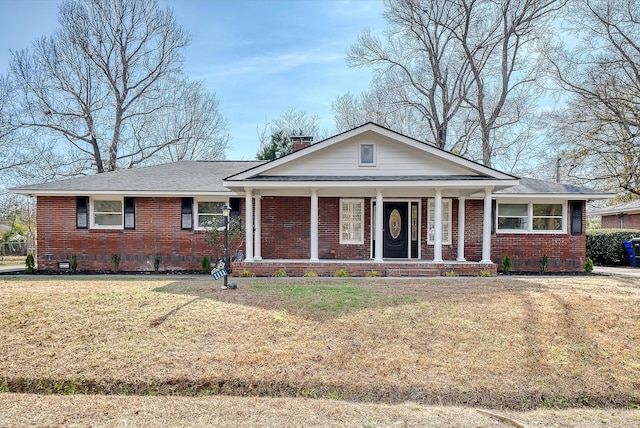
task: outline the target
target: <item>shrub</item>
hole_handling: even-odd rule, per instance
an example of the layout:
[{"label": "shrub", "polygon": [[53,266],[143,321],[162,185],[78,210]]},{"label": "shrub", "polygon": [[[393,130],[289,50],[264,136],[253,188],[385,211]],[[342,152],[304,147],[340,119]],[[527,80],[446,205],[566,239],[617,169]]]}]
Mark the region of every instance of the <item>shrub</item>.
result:
[{"label": "shrub", "polygon": [[29,253],[26,257],[25,264],[27,273],[34,273],[35,271],[35,262],[33,254]]},{"label": "shrub", "polygon": [[159,272],[159,268],[161,259],[159,254],[157,252],[154,256],[153,261],[154,259],[154,272],[157,273]]},{"label": "shrub", "polygon": [[255,277],[255,273],[254,275],[250,270],[243,270],[240,274],[241,277]]},{"label": "shrub", "polygon": [[512,269],[512,263],[510,257],[507,255],[505,255],[502,260],[502,269],[503,273],[508,274]]},{"label": "shrub", "polygon": [[316,277],[318,276],[317,273],[311,270],[309,271],[307,271],[304,275],[304,277]]},{"label": "shrub", "polygon": [[282,268],[280,269],[279,269],[272,275],[275,277],[286,277],[288,276],[286,270]]},{"label": "shrub", "polygon": [[367,277],[379,277],[381,276],[380,272],[376,271],[371,271],[367,273]]},{"label": "shrub", "polygon": [[78,265],[77,262],[77,257],[74,253],[71,257],[71,269],[73,272],[77,272]]},{"label": "shrub", "polygon": [[348,277],[350,276],[348,271],[344,269],[339,269],[341,270],[336,271],[334,275],[336,277]]},{"label": "shrub", "polygon": [[483,277],[489,277],[493,276],[492,272],[488,269],[484,269],[480,271],[480,276]]},{"label": "shrub", "polygon": [[540,273],[546,273],[548,268],[548,257],[545,253],[540,259],[539,262],[539,267]]},{"label": "shrub", "polygon": [[211,265],[210,258],[206,255],[202,257],[201,262],[201,271],[204,273],[209,273],[211,270]]},{"label": "shrub", "polygon": [[629,261],[627,252],[623,243],[635,237],[640,237],[640,230],[632,229],[600,229],[598,230],[591,230],[587,231],[586,240],[586,256],[590,258],[595,265],[619,265],[628,265]]},{"label": "shrub", "polygon": [[590,273],[594,270],[593,261],[588,257],[585,259],[584,270],[586,273]]},{"label": "shrub", "polygon": [[120,259],[120,255],[116,253],[115,253],[111,255],[112,265],[112,270],[115,272],[117,272],[119,268]]},{"label": "shrub", "polygon": [[452,271],[447,271],[446,274],[447,277],[456,277],[457,275],[457,273],[455,271],[451,270]]}]

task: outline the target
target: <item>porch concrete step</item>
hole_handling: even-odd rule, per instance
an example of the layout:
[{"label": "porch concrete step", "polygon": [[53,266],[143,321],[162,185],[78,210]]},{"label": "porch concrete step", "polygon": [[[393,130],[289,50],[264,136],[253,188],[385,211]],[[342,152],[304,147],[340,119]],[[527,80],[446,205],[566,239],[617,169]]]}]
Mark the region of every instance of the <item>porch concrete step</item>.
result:
[{"label": "porch concrete step", "polygon": [[440,276],[438,269],[430,268],[417,268],[385,268],[386,276],[393,277],[435,277]]}]

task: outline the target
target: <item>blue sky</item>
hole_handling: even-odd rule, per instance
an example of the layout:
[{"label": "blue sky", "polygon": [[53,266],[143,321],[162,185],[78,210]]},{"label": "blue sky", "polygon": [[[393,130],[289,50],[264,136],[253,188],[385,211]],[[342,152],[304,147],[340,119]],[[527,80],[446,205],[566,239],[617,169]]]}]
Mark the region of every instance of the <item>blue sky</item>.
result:
[{"label": "blue sky", "polygon": [[[376,34],[381,34],[385,26],[382,0],[159,0],[161,5],[172,8],[178,21],[192,36],[192,41],[186,52],[185,73],[192,78],[203,81],[219,100],[221,113],[229,120],[233,148],[227,152],[228,159],[253,159],[259,147],[256,128],[264,125],[265,119],[277,118],[287,107],[321,116],[321,129],[334,130],[331,104],[336,97],[347,92],[358,94],[368,87],[371,75],[369,70],[350,69],[345,62],[346,52],[364,28],[369,28]],[[57,27],[57,0],[0,0],[0,73],[6,73],[8,66],[9,50],[27,49],[31,42],[45,34],[51,34]]]}]

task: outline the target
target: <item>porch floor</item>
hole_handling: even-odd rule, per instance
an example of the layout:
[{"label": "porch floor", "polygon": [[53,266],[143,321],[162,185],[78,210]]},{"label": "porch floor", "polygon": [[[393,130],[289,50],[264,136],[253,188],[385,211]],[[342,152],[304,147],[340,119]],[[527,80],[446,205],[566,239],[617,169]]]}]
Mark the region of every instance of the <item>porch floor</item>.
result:
[{"label": "porch floor", "polygon": [[484,263],[469,261],[445,261],[437,263],[429,260],[405,260],[391,259],[378,262],[371,260],[348,260],[322,259],[316,262],[312,262],[308,260],[264,259],[251,262],[233,262],[233,276],[247,276],[268,277],[273,276],[283,269],[287,276],[300,277],[314,273],[318,276],[336,276],[336,271],[345,270],[352,277],[378,276],[395,277],[432,277],[452,275],[467,276],[479,276],[488,272],[495,276],[498,266],[494,263]]}]

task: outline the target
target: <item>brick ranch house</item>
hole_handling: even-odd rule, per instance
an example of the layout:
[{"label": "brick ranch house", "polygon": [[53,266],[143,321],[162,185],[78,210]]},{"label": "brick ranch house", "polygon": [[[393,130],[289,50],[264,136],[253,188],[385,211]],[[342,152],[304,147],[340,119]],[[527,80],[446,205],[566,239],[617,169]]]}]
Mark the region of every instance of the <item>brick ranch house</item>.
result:
[{"label": "brick ranch house", "polygon": [[601,226],[604,230],[605,228],[624,229],[640,229],[640,200],[634,200],[634,201],[606,207],[589,212],[588,215],[601,216]]},{"label": "brick ranch house", "polygon": [[106,173],[10,189],[14,193],[37,197],[37,269],[51,271],[65,269],[74,255],[80,271],[109,271],[112,267],[112,255],[119,254],[121,271],[154,271],[154,258],[160,261],[160,271],[198,271],[204,255],[216,259],[223,253],[206,238],[212,226],[224,230],[221,206],[228,204],[241,224],[240,239],[230,246],[231,255],[240,250],[245,255],[233,263],[234,276],[245,270],[257,276],[272,276],[279,268],[296,277],[312,271],[319,275],[332,275],[342,268],[355,277],[375,271],[384,276],[414,276],[443,275],[449,272],[476,275],[485,270],[495,273],[505,254],[511,258],[514,271],[538,271],[540,258],[547,254],[549,271],[582,271],[585,259],[586,200],[609,198],[608,194],[568,185],[514,177],[373,124],[369,123],[317,143],[297,142],[293,153],[272,161],[186,161]]}]

